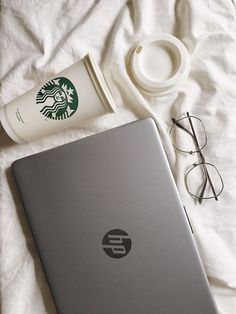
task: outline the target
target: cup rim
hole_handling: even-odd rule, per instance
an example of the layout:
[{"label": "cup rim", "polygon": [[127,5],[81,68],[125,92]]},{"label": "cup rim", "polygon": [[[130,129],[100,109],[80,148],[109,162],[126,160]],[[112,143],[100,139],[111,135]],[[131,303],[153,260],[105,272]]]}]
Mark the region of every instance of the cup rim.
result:
[{"label": "cup rim", "polygon": [[84,56],[83,61],[90,77],[102,103],[104,105],[108,112],[113,113],[117,112],[117,109],[112,96],[111,92],[103,74],[102,73],[94,57],[91,53],[89,53]]}]

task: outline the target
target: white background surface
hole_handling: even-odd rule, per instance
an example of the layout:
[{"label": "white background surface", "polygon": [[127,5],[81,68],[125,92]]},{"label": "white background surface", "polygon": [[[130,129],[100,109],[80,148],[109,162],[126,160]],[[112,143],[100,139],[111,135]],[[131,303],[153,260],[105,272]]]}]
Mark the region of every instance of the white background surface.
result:
[{"label": "white background surface", "polygon": [[[82,57],[89,51],[93,53],[105,72],[113,93],[118,109],[118,115],[109,115],[46,138],[21,145],[14,144],[0,129],[0,228],[1,270],[1,305],[3,314],[23,314],[54,313],[54,309],[41,267],[18,196],[13,185],[9,167],[14,160],[98,132],[150,115],[154,116],[159,125],[160,130],[182,200],[186,206],[195,232],[195,236],[219,311],[223,314],[236,314],[236,120],[236,42],[235,3],[230,0],[189,0],[121,1],[104,0],[99,2],[94,1],[38,0],[4,0],[1,6],[1,102],[1,106],[28,90],[44,79],[70,65]],[[135,87],[130,80],[125,67],[125,58],[131,45],[145,35],[159,32],[167,32],[181,39],[186,46],[191,56],[191,71],[187,82],[176,92],[161,98],[143,96]],[[177,154],[169,144],[168,134],[171,124],[171,117],[177,117],[187,110],[201,118],[206,126],[208,137],[208,146],[203,150],[207,160],[217,165],[224,179],[225,189],[218,202],[212,200],[206,201],[199,205],[187,194],[184,183],[184,173],[197,157],[193,157]]]}]

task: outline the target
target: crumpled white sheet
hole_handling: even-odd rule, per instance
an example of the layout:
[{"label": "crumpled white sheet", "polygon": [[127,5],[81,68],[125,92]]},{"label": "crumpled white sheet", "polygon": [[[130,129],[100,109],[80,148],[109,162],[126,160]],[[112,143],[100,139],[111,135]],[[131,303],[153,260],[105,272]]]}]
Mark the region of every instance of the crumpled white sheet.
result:
[{"label": "crumpled white sheet", "polygon": [[[230,0],[158,0],[116,1],[104,0],[100,1],[70,0],[3,0],[1,11],[1,47],[0,51],[1,73],[1,106],[28,90],[44,79],[70,65],[82,57],[89,51],[93,53],[104,70],[114,96],[118,111],[116,115],[107,115],[52,136],[21,145],[15,144],[0,129],[0,198],[1,308],[3,314],[30,314],[55,313],[54,307],[23,211],[13,183],[9,167],[14,160],[59,145],[150,115],[156,119],[183,203],[187,208],[195,233],[196,240],[220,314],[236,314],[236,308],[236,132],[236,43],[235,2]],[[177,91],[164,97],[159,98],[144,96],[136,88],[130,80],[125,67],[125,58],[131,45],[142,36],[160,32],[167,32],[181,39],[191,54],[191,71],[187,82]],[[201,118],[206,126],[208,137],[208,144],[204,151],[207,160],[217,165],[224,179],[225,189],[218,202],[213,200],[205,201],[200,206],[188,195],[184,183],[184,173],[196,157],[187,156],[176,154],[169,142],[168,133],[171,123],[171,117],[177,117],[187,110]]]}]

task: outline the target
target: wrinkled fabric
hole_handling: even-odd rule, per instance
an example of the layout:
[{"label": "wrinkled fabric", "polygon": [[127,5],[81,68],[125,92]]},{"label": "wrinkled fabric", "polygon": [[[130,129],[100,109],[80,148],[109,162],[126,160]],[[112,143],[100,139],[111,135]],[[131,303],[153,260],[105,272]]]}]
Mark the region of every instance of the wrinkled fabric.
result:
[{"label": "wrinkled fabric", "polygon": [[[0,245],[1,262],[0,267],[1,283],[0,287],[2,314],[31,314],[54,313],[55,310],[42,268],[9,167],[14,160],[35,153],[151,115],[157,123],[168,159],[183,203],[186,207],[194,230],[194,235],[210,284],[220,314],[236,314],[236,136],[236,41],[235,2],[230,0],[158,0],[116,1],[104,0],[100,1],[70,0],[3,0],[1,10],[1,37],[0,60],[1,95],[0,104],[2,106],[30,89],[41,81],[69,66],[81,58],[89,51],[94,54],[105,74],[118,109],[117,114],[109,114],[48,137],[20,145],[12,142],[0,128]],[[172,34],[182,40],[191,55],[191,70],[188,79],[177,91],[162,97],[153,97],[142,94],[131,81],[126,66],[126,58],[130,48],[135,42],[144,36],[161,32]],[[204,150],[206,160],[216,165],[223,177],[225,188],[218,201],[212,200],[205,201],[200,205],[187,193],[184,181],[184,173],[198,157],[178,153],[173,149],[168,135],[171,125],[171,117],[177,117],[187,111],[201,118],[205,125],[208,137],[208,143]]]}]

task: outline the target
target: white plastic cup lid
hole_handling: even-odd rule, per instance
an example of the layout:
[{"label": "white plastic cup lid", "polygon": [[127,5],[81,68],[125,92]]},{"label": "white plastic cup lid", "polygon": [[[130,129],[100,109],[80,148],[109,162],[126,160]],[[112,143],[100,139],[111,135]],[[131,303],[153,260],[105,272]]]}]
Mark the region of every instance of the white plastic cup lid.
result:
[{"label": "white plastic cup lid", "polygon": [[190,69],[190,57],[188,52],[183,43],[175,37],[171,35],[163,33],[146,37],[135,44],[132,49],[129,58],[129,64],[132,77],[136,85],[145,93],[146,93],[158,96],[164,95],[174,90],[187,79]]}]

